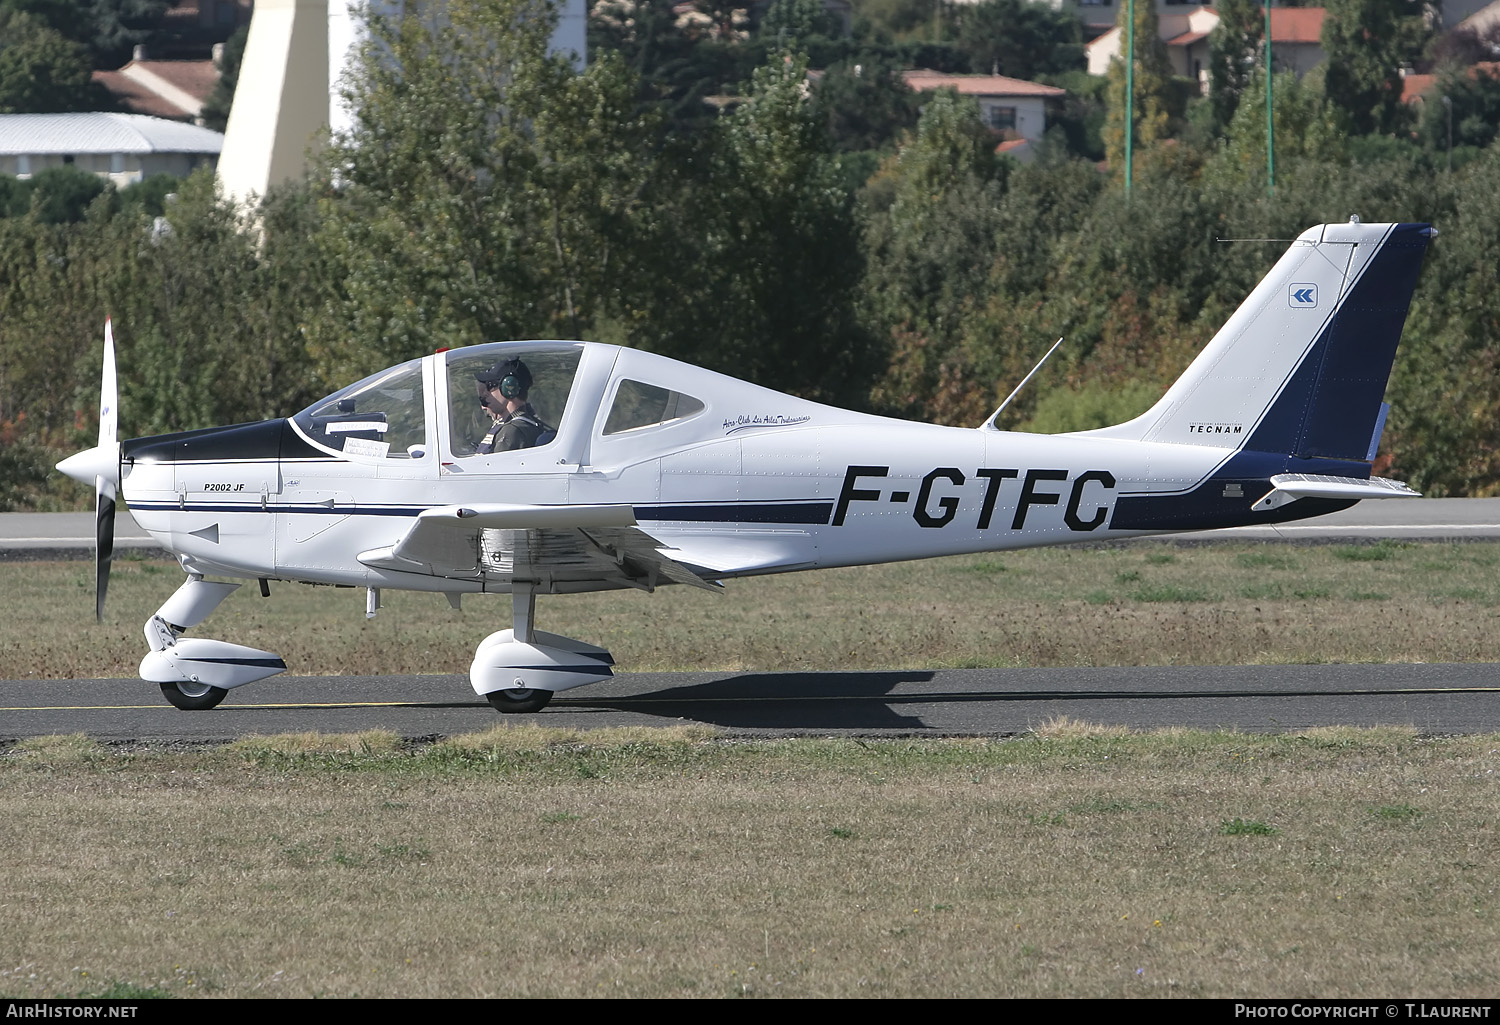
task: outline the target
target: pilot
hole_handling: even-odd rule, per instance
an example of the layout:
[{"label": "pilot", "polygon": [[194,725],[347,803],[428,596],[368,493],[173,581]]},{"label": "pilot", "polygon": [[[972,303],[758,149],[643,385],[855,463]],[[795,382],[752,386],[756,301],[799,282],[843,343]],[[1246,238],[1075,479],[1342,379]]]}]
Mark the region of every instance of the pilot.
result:
[{"label": "pilot", "polygon": [[510,359],[493,365],[475,376],[480,403],[492,419],[492,424],[477,448],[477,453],[501,452],[536,446],[542,435],[551,431],[538,417],[527,398],[533,378],[525,363],[518,359]]}]

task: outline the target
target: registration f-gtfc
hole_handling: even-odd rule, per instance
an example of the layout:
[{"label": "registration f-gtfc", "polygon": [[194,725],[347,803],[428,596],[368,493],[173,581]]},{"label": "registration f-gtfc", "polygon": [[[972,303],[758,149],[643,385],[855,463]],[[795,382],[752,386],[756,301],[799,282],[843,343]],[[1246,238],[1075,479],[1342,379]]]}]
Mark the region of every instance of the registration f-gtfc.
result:
[{"label": "registration f-gtfc", "polygon": [[1353,220],[1304,231],[1157,404],[1129,423],[1055,436],[1005,432],[991,420],[973,429],[917,424],[821,405],[642,351],[574,340],[501,342],[431,354],[376,373],[285,419],[118,441],[113,345],[106,341],[98,446],[64,460],[58,469],[97,488],[99,514],[98,603],[103,609],[116,499],[125,500],[139,525],[178,557],[187,579],[144,626],[149,648],[139,672],[180,709],[211,709],[232,689],[285,670],[274,653],[188,634],[243,581],[288,581],[367,588],[371,615],[384,588],[442,592],[456,608],[464,594],[511,594],[511,626],[481,640],[469,669],[473,688],[502,712],[537,712],[555,692],[607,679],[614,660],[601,648],[534,628],[536,595],[677,584],[714,591],[736,577],[1300,519],[1345,508],[1360,500],[1415,496],[1406,485],[1370,475],[1385,416],[1384,391],[1426,246],[1435,232],[1423,224],[1366,224]]}]

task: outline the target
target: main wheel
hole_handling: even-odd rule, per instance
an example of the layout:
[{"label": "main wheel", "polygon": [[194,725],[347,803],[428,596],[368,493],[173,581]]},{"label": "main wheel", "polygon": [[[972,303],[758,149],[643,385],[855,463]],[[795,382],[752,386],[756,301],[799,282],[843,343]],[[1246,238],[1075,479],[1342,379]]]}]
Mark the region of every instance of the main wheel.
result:
[{"label": "main wheel", "polygon": [[536,712],[545,707],[553,697],[554,691],[539,689],[525,689],[513,688],[494,691],[487,694],[486,699],[497,711],[508,714]]},{"label": "main wheel", "polygon": [[227,689],[195,682],[182,682],[180,683],[161,683],[160,688],[163,695],[172,705],[181,710],[197,711],[212,709],[227,696]]}]

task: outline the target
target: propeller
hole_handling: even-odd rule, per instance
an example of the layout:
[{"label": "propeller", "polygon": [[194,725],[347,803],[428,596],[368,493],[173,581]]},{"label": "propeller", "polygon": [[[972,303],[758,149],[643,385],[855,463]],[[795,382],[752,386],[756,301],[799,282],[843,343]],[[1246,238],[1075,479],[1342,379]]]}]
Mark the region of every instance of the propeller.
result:
[{"label": "propeller", "polygon": [[114,546],[114,529],[117,495],[120,482],[120,455],[117,412],[118,394],[116,363],[111,321],[106,318],[99,416],[98,446],[69,457],[57,464],[57,470],[81,483],[94,485],[96,501],[96,546],[95,551],[96,619],[102,621]]}]

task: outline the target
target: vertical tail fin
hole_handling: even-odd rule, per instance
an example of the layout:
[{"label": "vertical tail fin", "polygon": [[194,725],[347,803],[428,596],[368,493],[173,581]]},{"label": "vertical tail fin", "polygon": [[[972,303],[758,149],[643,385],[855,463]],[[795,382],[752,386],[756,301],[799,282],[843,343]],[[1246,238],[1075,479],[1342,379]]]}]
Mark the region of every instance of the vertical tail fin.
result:
[{"label": "vertical tail fin", "polygon": [[1368,463],[1373,457],[1373,437],[1383,422],[1382,399],[1426,247],[1435,232],[1426,224],[1363,224],[1353,221],[1305,230],[1157,404],[1133,421],[1088,433],[1092,436],[1233,449],[1283,457],[1282,464],[1292,469],[1294,460],[1327,460],[1331,463],[1296,463],[1296,469],[1356,474],[1357,469],[1332,463]]}]

